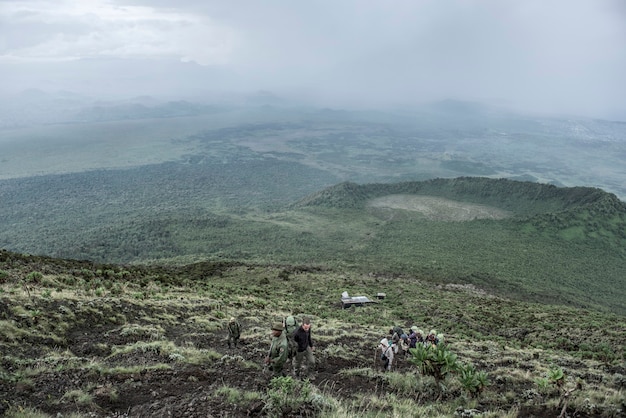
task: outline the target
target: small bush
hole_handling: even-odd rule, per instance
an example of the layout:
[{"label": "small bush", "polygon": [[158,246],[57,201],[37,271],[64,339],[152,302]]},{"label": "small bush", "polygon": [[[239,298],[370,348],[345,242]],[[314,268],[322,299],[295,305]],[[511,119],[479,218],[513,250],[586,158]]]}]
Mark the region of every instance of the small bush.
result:
[{"label": "small bush", "polygon": [[421,374],[427,376],[432,376],[435,380],[439,386],[446,378],[449,373],[457,371],[459,367],[456,354],[450,352],[445,344],[441,344],[426,346],[419,344],[416,347],[409,350],[411,356],[409,361],[417,366]]},{"label": "small bush", "polygon": [[242,397],[241,391],[239,389],[227,386],[222,386],[215,391],[215,396],[225,399],[228,403],[233,404],[237,404]]},{"label": "small bush", "polygon": [[27,283],[40,283],[41,279],[43,278],[43,274],[39,272],[32,272],[28,274],[25,279]]},{"label": "small bush", "polygon": [[11,406],[9,410],[5,412],[5,417],[8,418],[48,418],[51,416],[47,414],[30,407],[24,408],[20,406]]},{"label": "small bush", "polygon": [[93,398],[90,394],[83,391],[79,389],[75,390],[72,390],[65,393],[61,399],[67,401],[74,402],[79,405],[85,406],[90,404],[93,402]]},{"label": "small bush", "polygon": [[[308,380],[303,381],[295,380],[289,376],[285,377],[276,377],[271,380],[267,394],[264,411],[269,417],[276,417],[289,416],[293,414],[300,415],[308,415],[307,412],[314,408],[313,403],[313,395],[311,386]],[[302,411],[305,413],[299,414],[298,411]]]},{"label": "small bush", "polygon": [[471,396],[476,396],[483,391],[485,387],[489,385],[487,374],[483,371],[477,372],[473,364],[468,364],[464,365],[459,365],[459,381],[464,390]]}]

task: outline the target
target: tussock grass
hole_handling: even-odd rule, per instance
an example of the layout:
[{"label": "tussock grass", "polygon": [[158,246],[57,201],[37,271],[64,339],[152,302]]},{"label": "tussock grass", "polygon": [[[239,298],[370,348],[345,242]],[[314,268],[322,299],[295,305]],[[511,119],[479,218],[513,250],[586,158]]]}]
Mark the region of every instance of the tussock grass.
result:
[{"label": "tussock grass", "polygon": [[338,343],[326,346],[322,353],[324,357],[337,357],[352,360],[354,351],[353,347],[349,347],[343,344]]},{"label": "tussock grass", "polygon": [[114,347],[109,358],[123,354],[139,352],[141,353],[150,352],[162,355],[168,355],[178,349],[172,341],[151,341],[149,342],[141,341],[135,343],[123,346],[118,346]]},{"label": "tussock grass", "polygon": [[138,342],[128,345],[114,347],[111,354],[106,359],[113,360],[117,356],[132,353],[146,353],[150,352],[156,354],[162,359],[177,362],[200,365],[201,364],[210,364],[217,360],[222,358],[222,354],[210,349],[198,349],[192,346],[178,346],[171,341],[163,340],[159,341],[151,341],[147,342],[143,341]]},{"label": "tussock grass", "polygon": [[28,331],[22,328],[18,327],[15,321],[0,320],[0,334],[2,334],[6,340],[13,342],[22,338],[23,336],[28,334]]},{"label": "tussock grass", "polygon": [[333,411],[328,412],[326,416],[336,418],[354,418],[361,417],[374,418],[391,417],[398,418],[411,416],[446,417],[454,416],[454,411],[452,406],[439,403],[424,405],[419,404],[413,399],[399,398],[393,394],[386,394],[363,397],[351,401],[339,403]]},{"label": "tussock grass", "polygon": [[[184,377],[187,381],[200,383],[206,374],[215,374],[224,369],[257,376],[269,343],[270,324],[290,314],[311,316],[319,366],[332,359],[352,366],[332,372],[347,376],[359,376],[377,384],[375,391],[353,399],[325,384],[313,391],[309,400],[325,416],[454,416],[459,408],[480,409],[484,416],[515,416],[516,408],[557,408],[561,392],[553,386],[540,387],[537,382],[556,366],[567,372],[566,388],[581,380],[583,388],[572,393],[568,408],[604,416],[618,415],[624,388],[623,366],[625,321],[619,316],[575,309],[520,302],[455,287],[433,285],[411,277],[367,275],[341,270],[310,271],[305,268],[232,265],[209,280],[180,279],[184,284],[167,293],[156,293],[140,300],[125,294],[117,296],[73,295],[65,300],[55,291],[49,297],[29,296],[21,289],[19,295],[0,294],[7,307],[0,311],[0,345],[10,356],[4,355],[0,384],[37,387],[39,380],[54,373],[114,377],[105,394],[84,385],[80,388],[96,402],[100,397],[124,393],[122,382],[130,378],[137,379],[151,371],[175,372],[181,370],[203,370]],[[413,367],[385,373],[376,370],[375,347],[393,324],[407,329],[412,325],[445,333],[447,344],[461,362],[474,364],[477,370],[486,371],[491,384],[472,399],[454,378],[447,379],[442,394],[432,378],[420,375]],[[219,390],[239,408],[265,401],[267,394],[229,384]],[[342,290],[371,296],[383,290],[388,296],[377,304],[342,310],[338,299]],[[243,322],[242,351],[227,351],[224,325],[231,314]],[[67,387],[66,403],[89,402]],[[142,288],[133,275],[126,286],[133,292]],[[597,352],[593,357],[580,356],[581,350]],[[11,289],[11,283],[2,283],[0,289]],[[589,336],[581,347],[580,335]]]},{"label": "tussock grass", "polygon": [[96,364],[91,367],[91,369],[96,371],[100,374],[104,376],[131,375],[138,374],[144,371],[148,371],[171,370],[172,366],[168,364],[158,363],[160,364],[148,365],[120,366],[108,367],[101,364]]},{"label": "tussock grass", "polygon": [[219,387],[219,388],[215,390],[214,396],[220,397],[230,404],[237,404],[243,398],[242,393],[239,389],[224,385]]},{"label": "tussock grass", "polygon": [[247,391],[241,390],[237,388],[226,385],[222,385],[215,390],[212,397],[218,398],[230,404],[240,406],[246,406],[263,399],[263,394],[259,392],[255,391]]},{"label": "tussock grass", "polygon": [[[35,408],[27,407],[26,408],[22,407],[12,407],[7,411],[6,411],[4,416],[7,418],[50,418],[51,416]],[[83,417],[77,414],[73,414],[72,418],[76,418]]]},{"label": "tussock grass", "polygon": [[165,330],[161,326],[132,324],[124,324],[119,331],[119,334],[124,337],[130,336],[140,338],[145,338],[149,340],[160,340],[164,338]]},{"label": "tussock grass", "polygon": [[223,324],[221,319],[217,317],[207,316],[193,316],[187,320],[192,321],[198,326],[198,328],[202,329],[206,332],[214,332],[224,328],[224,324]]},{"label": "tussock grass", "polygon": [[400,396],[412,398],[416,398],[421,393],[429,391],[427,384],[431,379],[425,379],[421,376],[414,373],[404,373],[392,372],[383,374],[384,381],[385,380],[392,391]]},{"label": "tussock grass", "polygon": [[79,406],[87,406],[93,404],[93,396],[89,393],[81,389],[75,389],[67,392],[61,397],[60,402],[69,402],[74,403]]}]

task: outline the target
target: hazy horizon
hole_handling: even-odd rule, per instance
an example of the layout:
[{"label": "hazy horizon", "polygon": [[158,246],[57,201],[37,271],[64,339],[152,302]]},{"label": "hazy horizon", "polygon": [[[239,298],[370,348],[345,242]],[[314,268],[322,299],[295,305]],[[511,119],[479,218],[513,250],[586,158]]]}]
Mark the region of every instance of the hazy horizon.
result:
[{"label": "hazy horizon", "polygon": [[390,3],[357,1],[304,3],[279,1],[262,2],[240,1],[227,2],[184,0],[174,3],[163,0],[93,0],[82,2],[39,0],[10,0],[0,3],[0,92],[6,97],[32,87],[50,92],[69,91],[96,97],[117,98],[138,96],[177,97],[268,91],[288,100],[322,106],[349,108],[381,108],[449,99],[482,102],[535,113],[566,114],[626,121],[626,47],[626,5],[616,0],[596,0],[504,3],[493,0],[401,1]]}]

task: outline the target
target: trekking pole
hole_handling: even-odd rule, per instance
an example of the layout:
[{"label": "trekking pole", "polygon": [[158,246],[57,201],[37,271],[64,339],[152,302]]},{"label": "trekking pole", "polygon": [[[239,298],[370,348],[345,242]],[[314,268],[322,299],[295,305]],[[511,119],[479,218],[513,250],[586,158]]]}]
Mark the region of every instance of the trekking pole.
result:
[{"label": "trekking pole", "polygon": [[378,356],[377,351],[378,347],[374,348],[374,365],[373,367],[376,371],[377,367],[377,360]]},{"label": "trekking pole", "polygon": [[[269,372],[271,361],[271,355],[270,357],[272,350],[272,345],[270,345],[270,347],[268,351],[266,356],[263,359],[263,373],[266,374]],[[269,359],[269,363],[265,361],[268,359]]]}]

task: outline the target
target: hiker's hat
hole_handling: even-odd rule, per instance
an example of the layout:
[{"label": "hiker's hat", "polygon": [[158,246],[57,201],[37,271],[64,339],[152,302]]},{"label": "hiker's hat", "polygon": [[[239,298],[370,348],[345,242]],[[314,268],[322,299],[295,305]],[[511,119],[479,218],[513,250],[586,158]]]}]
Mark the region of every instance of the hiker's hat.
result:
[{"label": "hiker's hat", "polygon": [[272,324],[271,329],[271,330],[278,331],[282,331],[283,329],[283,324],[280,322],[276,322]]}]

